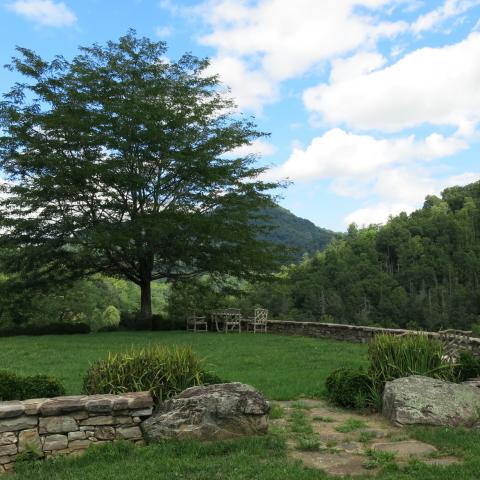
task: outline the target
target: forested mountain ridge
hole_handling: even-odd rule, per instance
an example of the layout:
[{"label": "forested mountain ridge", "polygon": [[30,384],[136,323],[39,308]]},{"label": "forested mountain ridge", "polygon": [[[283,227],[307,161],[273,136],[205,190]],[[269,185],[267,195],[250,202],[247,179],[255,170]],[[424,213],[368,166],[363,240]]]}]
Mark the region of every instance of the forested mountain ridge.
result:
[{"label": "forested mountain ridge", "polygon": [[267,305],[277,317],[314,320],[325,320],[346,323],[422,328],[432,330],[448,327],[467,329],[480,324],[480,181],[463,187],[452,187],[443,191],[441,197],[427,196],[423,207],[409,215],[403,213],[393,218],[384,226],[371,226],[362,230],[352,225],[346,235],[328,245],[326,249],[304,260],[301,264],[283,269],[276,283],[255,288],[253,302],[257,301]]},{"label": "forested mountain ridge", "polygon": [[273,243],[277,243],[293,249],[292,259],[298,261],[302,258],[305,253],[312,254],[318,251],[324,250],[329,243],[340,235],[330,230],[318,227],[311,221],[297,216],[288,210],[279,206],[263,211],[269,218],[268,222],[273,228],[264,238]]}]

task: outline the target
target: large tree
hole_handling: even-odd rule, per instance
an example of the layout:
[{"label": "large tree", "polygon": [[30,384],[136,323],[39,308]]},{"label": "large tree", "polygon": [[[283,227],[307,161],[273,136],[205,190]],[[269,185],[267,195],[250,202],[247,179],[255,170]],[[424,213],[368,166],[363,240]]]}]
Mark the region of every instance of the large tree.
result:
[{"label": "large tree", "polygon": [[5,174],[0,205],[1,248],[6,254],[3,264],[19,276],[39,284],[54,278],[58,281],[98,272],[123,277],[141,286],[141,311],[146,319],[151,317],[151,281],[159,279],[174,281],[205,272],[250,277],[267,273],[274,263],[275,251],[268,243],[259,240],[260,224],[253,219],[266,207],[272,204],[272,188],[279,186],[258,179],[264,169],[256,167],[254,156],[233,156],[229,153],[263,135],[251,120],[239,114],[216,76],[207,74],[208,61],[186,54],[177,61],[166,60],[166,43],[137,37],[133,30],[116,42],[80,48],[80,54],[69,61],[60,56],[48,62],[30,50],[21,48],[9,67],[26,77],[6,94],[0,106],[0,165]]}]

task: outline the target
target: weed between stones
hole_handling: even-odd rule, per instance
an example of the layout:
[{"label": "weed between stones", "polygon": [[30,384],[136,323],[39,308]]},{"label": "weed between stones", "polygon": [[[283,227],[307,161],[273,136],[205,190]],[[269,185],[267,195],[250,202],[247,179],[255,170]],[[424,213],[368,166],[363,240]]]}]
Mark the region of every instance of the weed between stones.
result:
[{"label": "weed between stones", "polygon": [[364,428],[368,427],[368,425],[364,421],[356,419],[352,418],[348,419],[342,424],[335,428],[335,430],[341,433],[347,433]]}]

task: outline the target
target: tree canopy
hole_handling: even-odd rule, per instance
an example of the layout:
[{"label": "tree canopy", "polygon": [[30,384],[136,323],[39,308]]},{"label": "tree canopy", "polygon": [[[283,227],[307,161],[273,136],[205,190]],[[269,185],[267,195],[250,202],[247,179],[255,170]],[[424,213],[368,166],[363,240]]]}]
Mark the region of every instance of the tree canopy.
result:
[{"label": "tree canopy", "polygon": [[80,48],[80,53],[70,61],[60,56],[48,62],[29,49],[18,48],[19,55],[8,67],[22,74],[26,81],[17,84],[5,95],[0,105],[0,164],[5,176],[0,204],[0,246],[3,252],[3,266],[15,276],[36,283],[67,280],[97,272],[125,278],[140,286],[142,294],[141,310],[146,318],[151,316],[150,281],[158,279],[176,281],[205,272],[253,278],[272,271],[278,251],[260,236],[268,228],[263,222],[251,222],[272,204],[271,190],[279,184],[263,182],[258,178],[264,169],[255,167],[255,157],[250,155],[233,158],[226,154],[266,134],[257,131],[253,121],[240,115],[216,77],[207,74],[208,61],[186,53],[176,61],[166,59],[167,44],[137,37],[133,30],[116,42]]}]

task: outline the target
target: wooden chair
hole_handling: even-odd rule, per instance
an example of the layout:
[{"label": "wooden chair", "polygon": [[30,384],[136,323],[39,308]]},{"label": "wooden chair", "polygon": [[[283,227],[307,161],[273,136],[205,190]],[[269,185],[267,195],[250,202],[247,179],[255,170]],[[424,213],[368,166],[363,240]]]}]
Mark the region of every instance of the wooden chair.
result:
[{"label": "wooden chair", "polygon": [[260,308],[254,308],[254,317],[250,319],[247,325],[247,331],[252,325],[253,329],[253,332],[256,333],[258,329],[259,332],[267,333],[268,309]]},{"label": "wooden chair", "polygon": [[198,316],[194,310],[188,315],[187,320],[187,331],[200,332],[208,332],[208,325],[205,316]]},{"label": "wooden chair", "polygon": [[225,317],[224,327],[225,333],[236,330],[241,334],[241,313],[240,309],[229,308],[225,309],[223,313]]}]

